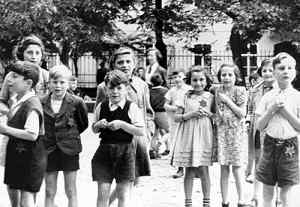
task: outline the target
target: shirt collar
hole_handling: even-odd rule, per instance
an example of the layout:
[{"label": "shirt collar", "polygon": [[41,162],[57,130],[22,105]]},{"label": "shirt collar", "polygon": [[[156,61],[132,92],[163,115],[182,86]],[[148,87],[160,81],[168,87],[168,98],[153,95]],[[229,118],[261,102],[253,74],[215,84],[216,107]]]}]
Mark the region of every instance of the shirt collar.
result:
[{"label": "shirt collar", "polygon": [[21,98],[20,100],[17,100],[17,94],[16,94],[13,96],[11,98],[13,102],[11,109],[12,108],[14,108],[19,105],[23,103],[30,98],[34,96],[35,96],[35,92],[33,90],[27,93],[22,97]]},{"label": "shirt collar", "polygon": [[124,108],[126,101],[126,99],[121,100],[119,103],[114,104],[110,102],[112,101],[109,101],[109,108],[111,111],[116,110],[119,106],[122,110]]}]

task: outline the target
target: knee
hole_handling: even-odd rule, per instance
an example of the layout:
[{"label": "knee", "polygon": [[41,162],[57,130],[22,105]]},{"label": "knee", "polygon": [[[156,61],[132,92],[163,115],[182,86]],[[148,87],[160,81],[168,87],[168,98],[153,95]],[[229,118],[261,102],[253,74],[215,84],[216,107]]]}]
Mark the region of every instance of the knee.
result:
[{"label": "knee", "polygon": [[65,189],[65,193],[69,200],[70,199],[78,197],[77,196],[77,192],[76,187],[68,187],[66,188]]},{"label": "knee", "polygon": [[54,198],[56,194],[56,189],[52,187],[46,187],[45,194],[46,197],[49,198]]}]

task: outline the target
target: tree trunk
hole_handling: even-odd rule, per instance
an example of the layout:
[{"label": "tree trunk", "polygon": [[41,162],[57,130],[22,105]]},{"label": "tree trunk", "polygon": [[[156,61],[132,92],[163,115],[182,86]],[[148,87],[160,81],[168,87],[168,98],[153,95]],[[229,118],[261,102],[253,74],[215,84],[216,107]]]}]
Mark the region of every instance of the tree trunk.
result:
[{"label": "tree trunk", "polygon": [[[163,67],[167,69],[167,48],[163,40],[163,23],[161,19],[157,16],[156,17],[155,31],[156,39],[156,45],[155,43],[156,48],[160,51],[162,55],[162,59],[160,62],[160,63]],[[162,8],[162,0],[155,0],[155,5],[157,10],[163,9]],[[157,14],[159,13],[158,11]]]},{"label": "tree trunk", "polygon": [[69,43],[65,41],[62,44],[62,49],[60,55],[60,61],[65,65],[68,67],[69,67],[69,62],[70,54],[69,56],[70,50],[71,48]]}]

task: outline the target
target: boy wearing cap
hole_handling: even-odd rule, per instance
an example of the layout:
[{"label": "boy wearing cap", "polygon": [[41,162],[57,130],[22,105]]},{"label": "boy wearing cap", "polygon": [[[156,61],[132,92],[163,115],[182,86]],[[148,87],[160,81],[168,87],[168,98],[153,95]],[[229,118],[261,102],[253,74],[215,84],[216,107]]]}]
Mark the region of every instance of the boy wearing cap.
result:
[{"label": "boy wearing cap", "polygon": [[35,64],[25,61],[19,61],[10,65],[9,68],[12,74],[7,80],[10,93],[15,94],[12,98],[13,102],[8,115],[8,124],[0,123],[0,133],[7,135],[10,139],[7,145],[7,152],[5,166],[4,183],[7,184],[9,189],[20,193],[21,201],[21,206],[27,207],[31,207],[35,206],[34,197],[35,193],[39,192],[40,188],[46,168],[46,154],[41,137],[44,135],[43,114],[42,106],[33,89],[39,80],[39,67]]}]

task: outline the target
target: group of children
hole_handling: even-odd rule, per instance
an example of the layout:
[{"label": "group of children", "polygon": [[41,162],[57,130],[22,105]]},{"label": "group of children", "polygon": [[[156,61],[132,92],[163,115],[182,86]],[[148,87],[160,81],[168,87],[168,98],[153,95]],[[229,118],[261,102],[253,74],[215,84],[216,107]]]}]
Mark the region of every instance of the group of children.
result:
[{"label": "group of children", "polygon": [[[184,183],[185,207],[192,207],[193,178],[200,178],[203,195],[203,206],[208,207],[210,202],[210,183],[209,168],[216,159],[219,164],[221,172],[220,183],[223,207],[229,206],[228,194],[230,167],[231,167],[238,195],[238,206],[260,206],[269,207],[274,206],[274,192],[276,187],[280,187],[280,201],[284,207],[293,206],[290,197],[293,186],[299,183],[299,150],[298,139],[300,123],[299,109],[300,105],[300,94],[291,84],[296,75],[296,60],[287,53],[280,53],[271,60],[264,60],[258,71],[263,81],[251,89],[249,95],[244,87],[238,86],[239,80],[239,71],[236,65],[224,64],[220,67],[217,76],[220,84],[211,86],[212,81],[207,71],[199,66],[192,67],[186,78],[186,82],[193,88],[183,92],[183,96],[172,102],[167,95],[165,107],[167,111],[172,112],[176,126],[176,130],[172,130],[173,146],[171,157],[171,164],[180,167],[185,167]],[[250,205],[245,199],[245,176],[244,167],[248,164],[246,173],[247,179],[254,174],[254,190],[253,198]],[[249,134],[246,125],[246,116],[248,112],[250,123]],[[261,182],[263,186],[262,203],[259,199]],[[175,86],[172,90],[176,90],[178,96],[180,92]],[[256,171],[252,171],[254,162]],[[173,78],[179,78],[178,73]]]},{"label": "group of children", "polygon": [[[133,186],[138,183],[138,176],[150,175],[149,154],[149,136],[147,132],[147,120],[151,114],[164,132],[170,132],[171,146],[167,150],[171,151],[171,164],[177,167],[184,176],[185,207],[192,207],[193,178],[201,178],[204,207],[209,207],[211,186],[209,168],[216,159],[219,163],[221,172],[220,183],[223,207],[229,206],[228,193],[230,168],[232,168],[238,194],[238,207],[251,206],[245,201],[244,168],[248,162],[247,175],[253,173],[253,162],[256,160],[255,183],[263,182],[263,199],[262,206],[269,207],[273,206],[274,186],[281,187],[280,198],[284,207],[292,206],[289,197],[293,186],[299,182],[299,153],[298,136],[300,129],[300,93],[293,88],[291,84],[296,75],[296,61],[287,53],[280,53],[271,61],[263,63],[259,71],[264,81],[261,90],[257,86],[251,89],[249,97],[245,87],[237,86],[240,77],[237,66],[230,64],[222,64],[217,75],[220,84],[214,86],[207,70],[199,66],[193,66],[187,75],[182,71],[177,71],[171,75],[176,85],[168,91],[162,90],[159,86],[161,82],[159,76],[150,80],[155,84],[152,89],[161,91],[166,100],[164,104],[157,103],[154,112],[151,106],[149,89],[146,83],[132,74],[136,64],[136,57],[130,48],[120,48],[114,54],[112,61],[112,69],[107,75],[97,94],[98,103],[95,108],[95,117],[92,128],[95,133],[99,133],[100,144],[92,160],[92,178],[98,185],[97,207],[107,207],[117,197],[119,207],[130,206],[130,199]],[[1,112],[7,113],[8,121],[0,124],[0,133],[9,136],[6,153],[4,182],[8,187],[12,207],[35,207],[36,193],[39,191],[44,177],[46,186],[45,207],[53,207],[57,186],[58,171],[64,171],[65,188],[69,207],[77,207],[76,175],[79,168],[79,154],[82,149],[80,134],[89,126],[86,107],[82,99],[68,92],[70,86],[69,81],[72,75],[66,66],[61,65],[51,68],[46,79],[39,65],[43,52],[43,45],[35,38],[29,38],[21,52],[20,61],[11,64],[1,92]],[[248,136],[245,119],[248,110],[250,117],[251,135]],[[38,97],[35,92],[42,87],[41,80],[49,85],[43,89],[43,96]],[[253,195],[253,206],[261,205],[257,194]],[[111,185],[114,178],[116,182],[115,193],[111,194]],[[163,125],[167,113],[170,120],[168,128]]]}]

